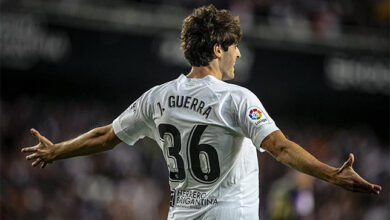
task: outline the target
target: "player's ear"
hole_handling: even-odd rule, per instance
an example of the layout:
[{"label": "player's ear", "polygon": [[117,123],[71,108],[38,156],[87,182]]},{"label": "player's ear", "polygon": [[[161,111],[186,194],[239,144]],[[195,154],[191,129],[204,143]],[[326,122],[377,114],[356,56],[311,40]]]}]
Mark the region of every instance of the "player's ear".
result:
[{"label": "player's ear", "polygon": [[216,43],[213,47],[213,51],[215,58],[220,58],[222,55],[222,50],[221,45],[217,44]]}]

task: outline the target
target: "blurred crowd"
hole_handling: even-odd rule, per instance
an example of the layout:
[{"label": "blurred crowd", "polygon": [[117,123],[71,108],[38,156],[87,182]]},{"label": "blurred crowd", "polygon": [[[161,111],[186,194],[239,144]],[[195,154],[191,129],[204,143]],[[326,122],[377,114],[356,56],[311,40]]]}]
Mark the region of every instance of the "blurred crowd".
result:
[{"label": "blurred crowd", "polygon": [[[349,25],[368,26],[384,26],[388,25],[389,14],[390,10],[390,0],[361,0],[357,1],[351,0],[270,0],[212,0],[214,1],[206,0],[126,0],[116,0],[117,3],[130,2],[146,3],[183,6],[189,8],[195,8],[204,5],[213,4],[219,8],[224,8],[229,9],[241,15],[246,13],[248,17],[255,16],[267,17],[271,18],[276,17],[282,17],[286,19],[301,19],[315,21],[327,21],[334,20],[343,24]],[[95,3],[97,1],[84,0],[75,0]],[[100,3],[105,3],[105,0],[101,0]],[[108,1],[111,5],[114,1]]]},{"label": "blurred crowd", "polygon": [[357,2],[352,0],[345,0],[341,1],[333,0],[247,0],[241,1],[231,0],[228,6],[232,10],[236,9],[240,12],[246,12],[253,15],[263,17],[268,17],[270,22],[276,18],[282,18],[286,20],[286,22],[291,22],[294,20],[306,20],[319,23],[340,23],[344,25],[371,26],[376,26],[388,24],[388,14],[390,9],[388,8],[389,0],[361,0]]},{"label": "blurred crowd", "polygon": [[[95,99],[59,99],[55,100],[37,96],[21,96],[11,100],[2,100],[1,131],[1,197],[1,219],[61,220],[70,219],[144,219],[166,219],[169,205],[168,171],[159,147],[151,140],[145,139],[132,146],[121,144],[111,151],[90,156],[74,158],[49,164],[44,170],[33,168],[20,151],[22,147],[35,145],[38,141],[28,132],[32,126],[54,142],[63,141],[96,127],[110,123],[123,109],[118,109],[118,103],[105,103]],[[350,193],[324,182],[296,172],[278,163],[266,153],[259,153],[260,177],[260,219],[302,219],[306,220],[313,219],[320,220],[324,219],[385,220],[389,215],[389,203],[390,171],[388,167],[389,162],[389,149],[385,141],[379,140],[373,132],[363,127],[343,129],[315,124],[294,125],[296,122],[276,122],[289,138],[303,146],[321,160],[335,167],[340,167],[352,151],[355,157],[354,167],[363,177],[374,183],[382,185],[383,190],[380,196]]]},{"label": "blurred crowd", "polygon": [[[52,1],[62,7],[77,8],[77,5],[103,5],[107,7],[115,7],[119,5],[138,3],[149,5],[159,5],[178,6],[191,9],[204,5],[213,4],[218,8],[223,8],[228,9],[240,15],[241,21],[244,24],[257,22],[255,17],[260,17],[271,23],[280,18],[290,23],[296,20],[305,20],[311,22],[318,29],[325,25],[333,25],[337,24],[373,27],[387,27],[389,22],[390,8],[390,0],[361,0],[357,1],[351,0],[255,0],[195,0],[116,0],[66,0],[59,3],[56,1]],[[16,5],[31,2],[24,0],[1,0],[0,3],[6,6],[11,5]],[[36,2],[49,3],[51,1],[43,0],[33,0]]]}]

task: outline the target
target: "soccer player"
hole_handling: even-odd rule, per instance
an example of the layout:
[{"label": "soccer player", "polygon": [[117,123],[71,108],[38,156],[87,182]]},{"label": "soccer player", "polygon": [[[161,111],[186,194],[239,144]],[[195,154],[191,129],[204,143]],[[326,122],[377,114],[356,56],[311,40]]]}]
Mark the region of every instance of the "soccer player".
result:
[{"label": "soccer player", "polygon": [[181,44],[185,57],[193,68],[187,75],[181,75],[176,79],[152,88],[143,94],[109,125],[97,128],[71,140],[54,144],[33,128],[30,132],[40,141],[36,146],[23,148],[22,152],[32,153],[25,158],[33,161],[32,166],[44,167],[49,163],[57,160],[109,150],[121,142],[131,145],[146,136],[155,140],[161,148],[168,167],[171,192],[171,199],[168,219],[258,219],[259,196],[258,187],[258,167],[256,149],[268,151],[276,160],[302,172],[332,183],[350,191],[379,194],[381,187],[370,183],[361,178],[353,169],[354,155],[350,154],[348,160],[339,168],[334,168],[323,163],[295,143],[287,139],[278,128],[257,97],[250,91],[242,87],[224,82],[234,78],[234,67],[236,60],[242,56],[237,46],[242,35],[238,19],[225,10],[217,10],[213,5],[198,8],[184,20],[181,35]]}]

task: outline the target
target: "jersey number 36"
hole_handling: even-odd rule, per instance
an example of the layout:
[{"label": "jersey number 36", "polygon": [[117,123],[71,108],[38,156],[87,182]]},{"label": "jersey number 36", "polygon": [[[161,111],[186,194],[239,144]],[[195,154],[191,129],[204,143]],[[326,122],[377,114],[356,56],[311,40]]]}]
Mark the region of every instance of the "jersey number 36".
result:
[{"label": "jersey number 36", "polygon": [[[188,138],[186,147],[187,153],[187,159],[191,176],[196,180],[202,183],[209,184],[215,182],[219,178],[220,174],[220,170],[218,156],[217,152],[213,146],[206,144],[199,144],[201,137],[203,133],[207,127],[207,125],[195,125],[192,129]],[[182,147],[181,140],[181,135],[179,131],[175,126],[168,124],[160,124],[158,127],[159,133],[161,138],[164,139],[164,135],[170,135],[173,141],[172,146],[168,146],[168,156],[174,159],[176,163],[177,167],[177,172],[169,170],[169,173],[171,181],[183,181],[186,177],[183,158],[180,153]],[[207,166],[207,170],[202,170],[200,155],[208,162]]]}]

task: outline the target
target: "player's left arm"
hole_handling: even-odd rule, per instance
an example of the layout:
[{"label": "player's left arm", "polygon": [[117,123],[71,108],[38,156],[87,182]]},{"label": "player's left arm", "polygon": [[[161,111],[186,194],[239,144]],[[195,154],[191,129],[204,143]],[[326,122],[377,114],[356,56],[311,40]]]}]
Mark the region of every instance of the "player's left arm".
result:
[{"label": "player's left arm", "polygon": [[287,139],[279,129],[266,137],[262,143],[262,147],[273,156],[276,160],[297,170],[310,175],[324,180],[339,186],[349,191],[358,192],[379,194],[381,190],[381,186],[369,183],[357,174],[352,167],[354,161],[354,157],[352,153],[349,155],[349,159],[339,168],[332,167],[321,162],[308,152],[297,144]]}]

